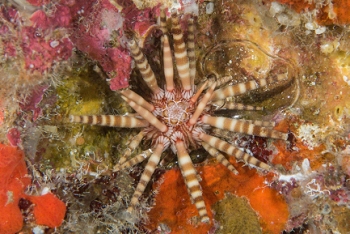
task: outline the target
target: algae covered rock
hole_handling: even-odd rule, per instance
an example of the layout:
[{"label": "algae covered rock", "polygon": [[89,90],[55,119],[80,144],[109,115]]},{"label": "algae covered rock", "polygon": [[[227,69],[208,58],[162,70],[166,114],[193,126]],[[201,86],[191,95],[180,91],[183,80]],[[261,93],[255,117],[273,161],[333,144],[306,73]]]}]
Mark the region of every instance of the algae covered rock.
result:
[{"label": "algae covered rock", "polygon": [[251,207],[248,202],[245,198],[235,196],[231,194],[227,194],[224,199],[216,203],[213,207],[216,213],[215,218],[219,223],[220,226],[218,231],[215,233],[219,234],[240,233],[245,234],[243,233],[257,234],[262,232],[257,215]]}]

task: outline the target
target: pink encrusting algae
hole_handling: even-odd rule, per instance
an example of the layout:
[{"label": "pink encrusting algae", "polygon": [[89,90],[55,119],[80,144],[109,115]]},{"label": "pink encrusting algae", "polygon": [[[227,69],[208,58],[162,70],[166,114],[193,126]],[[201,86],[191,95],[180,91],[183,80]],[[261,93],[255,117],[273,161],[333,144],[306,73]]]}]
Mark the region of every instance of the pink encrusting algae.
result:
[{"label": "pink encrusting algae", "polygon": [[85,53],[91,58],[99,62],[101,67],[111,80],[110,83],[111,90],[116,90],[127,87],[131,69],[130,67],[131,59],[124,46],[119,44],[122,38],[125,37],[123,30],[123,25],[124,19],[120,11],[107,0],[102,0],[98,5],[92,7],[89,2],[83,1],[79,1],[74,5],[72,7],[72,12],[78,12],[76,19],[80,18],[81,22],[77,26],[72,28],[72,32],[71,38],[78,49]]},{"label": "pink encrusting algae", "polygon": [[[30,71],[37,71],[44,72],[51,68],[56,63],[59,61],[66,60],[71,56],[73,46],[69,38],[64,35],[56,33],[61,29],[68,26],[71,22],[67,21],[63,21],[59,20],[59,16],[48,17],[45,13],[39,10],[32,15],[30,19],[25,19],[21,18],[21,14],[14,8],[2,6],[1,9],[1,16],[4,23],[1,29],[3,43],[6,45],[5,56],[9,58],[17,56],[21,54],[24,56],[25,64],[25,68]],[[61,14],[66,14],[67,10],[63,7],[58,9]]]},{"label": "pink encrusting algae", "polygon": [[[125,43],[126,39],[124,31],[124,14],[129,14],[130,19],[136,15],[135,13],[122,13],[107,0],[103,0],[93,7],[88,1],[64,2],[56,3],[54,12],[49,13],[39,8],[27,19],[22,16],[14,7],[9,7],[1,6],[1,15],[4,23],[0,28],[0,32],[2,32],[2,42],[4,45],[4,55],[9,58],[13,58],[20,55],[24,56],[25,69],[32,72],[38,72],[43,73],[51,70],[62,61],[67,61],[72,55],[73,49],[77,48],[99,64],[110,80],[110,86],[112,90],[116,90],[127,87],[131,69],[131,59],[125,47]],[[135,25],[142,23],[147,28],[148,23],[140,22]],[[45,4],[36,2],[35,5]]]}]

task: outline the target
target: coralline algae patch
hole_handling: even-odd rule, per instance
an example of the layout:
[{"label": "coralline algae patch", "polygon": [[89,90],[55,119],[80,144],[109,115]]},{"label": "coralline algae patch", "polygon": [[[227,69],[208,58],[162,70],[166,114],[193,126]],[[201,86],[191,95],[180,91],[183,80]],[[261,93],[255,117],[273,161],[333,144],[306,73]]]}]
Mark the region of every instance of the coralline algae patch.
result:
[{"label": "coralline algae patch", "polygon": [[[202,179],[201,184],[203,191],[203,196],[208,210],[212,210],[220,205],[212,206],[224,198],[226,194],[233,194],[240,197],[245,197],[252,208],[259,217],[259,221],[264,233],[279,233],[284,230],[289,214],[287,205],[282,196],[276,190],[269,188],[265,182],[270,180],[271,175],[262,176],[258,174],[256,170],[246,167],[242,169],[241,164],[236,163],[231,160],[238,170],[240,174],[234,175],[221,165],[209,165],[196,167]],[[164,174],[162,180],[163,181],[156,196],[155,205],[149,213],[149,223],[146,227],[150,230],[155,230],[160,228],[164,228],[172,233],[206,233],[211,230],[220,229],[213,222],[206,224],[200,223],[193,219],[197,214],[194,205],[192,205],[186,191],[186,187],[181,177],[181,172],[177,169],[172,169]],[[244,223],[236,222],[237,227],[232,227],[231,231],[246,225],[256,225],[255,216],[249,216],[252,220],[244,220]],[[218,225],[223,225],[232,218],[228,216]],[[221,207],[219,210],[213,210],[216,212],[230,212]],[[209,212],[209,218],[214,218],[213,213]],[[230,205],[226,207],[230,210]]]}]

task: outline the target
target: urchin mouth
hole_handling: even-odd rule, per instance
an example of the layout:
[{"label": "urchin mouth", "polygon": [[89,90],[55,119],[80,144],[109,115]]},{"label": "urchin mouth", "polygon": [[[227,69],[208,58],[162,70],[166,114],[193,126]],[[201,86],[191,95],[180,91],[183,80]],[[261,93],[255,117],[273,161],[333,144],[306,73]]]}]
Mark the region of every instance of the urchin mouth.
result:
[{"label": "urchin mouth", "polygon": [[189,109],[189,104],[183,101],[177,101],[171,100],[166,103],[161,117],[168,125],[173,126],[177,126],[179,125],[187,122],[189,118],[189,112],[188,107]]}]

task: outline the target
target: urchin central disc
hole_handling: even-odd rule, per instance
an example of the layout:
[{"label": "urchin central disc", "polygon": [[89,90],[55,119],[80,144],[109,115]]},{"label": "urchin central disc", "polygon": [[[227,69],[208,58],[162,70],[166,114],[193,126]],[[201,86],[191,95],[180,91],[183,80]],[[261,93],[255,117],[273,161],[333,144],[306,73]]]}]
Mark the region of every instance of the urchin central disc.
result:
[{"label": "urchin central disc", "polygon": [[168,102],[163,112],[163,117],[166,122],[171,125],[177,125],[183,123],[185,123],[189,118],[189,113],[187,113],[188,105],[189,104],[182,101],[174,101],[172,100]]}]

